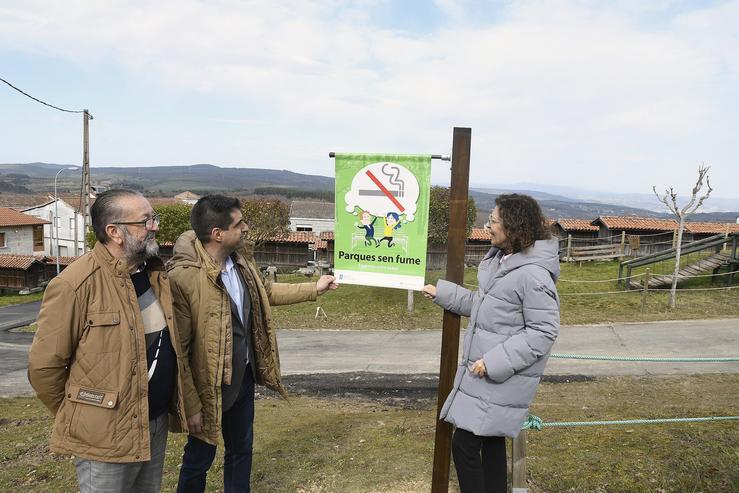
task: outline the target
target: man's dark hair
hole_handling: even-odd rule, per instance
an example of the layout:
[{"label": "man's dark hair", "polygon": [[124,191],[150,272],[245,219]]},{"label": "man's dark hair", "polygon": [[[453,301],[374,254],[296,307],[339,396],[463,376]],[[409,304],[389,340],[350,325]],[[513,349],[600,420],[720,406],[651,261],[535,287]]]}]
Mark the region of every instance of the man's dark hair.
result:
[{"label": "man's dark hair", "polygon": [[107,225],[120,220],[125,213],[118,204],[120,198],[132,196],[144,197],[137,191],[126,189],[113,189],[97,195],[96,199],[90,209],[91,220],[93,230],[98,241],[105,245],[110,239],[105,230]]},{"label": "man's dark hair", "polygon": [[238,198],[215,194],[211,194],[203,197],[197,201],[192,210],[190,216],[191,225],[198,239],[204,244],[210,241],[211,232],[213,228],[227,229],[233,220],[231,215],[234,209],[241,210],[241,204]]},{"label": "man's dark hair", "polygon": [[497,197],[495,202],[498,207],[499,216],[506,233],[507,239],[512,253],[518,253],[533,245],[536,240],[549,239],[551,235],[546,224],[546,220],[538,203],[532,197],[522,194],[502,194]]}]

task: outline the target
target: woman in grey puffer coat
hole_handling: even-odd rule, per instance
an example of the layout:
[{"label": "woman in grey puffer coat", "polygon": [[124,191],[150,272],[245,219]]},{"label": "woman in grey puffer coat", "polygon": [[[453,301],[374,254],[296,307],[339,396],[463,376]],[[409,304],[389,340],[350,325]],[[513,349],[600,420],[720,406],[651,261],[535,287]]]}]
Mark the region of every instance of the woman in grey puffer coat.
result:
[{"label": "woman in grey puffer coat", "polygon": [[440,417],[456,427],[453,440],[453,456],[462,493],[507,491],[507,475],[505,437],[516,437],[526,417],[559,329],[559,301],[555,285],[559,272],[558,241],[549,235],[541,209],[534,199],[525,195],[499,195],[489,220],[492,247],[478,267],[478,290],[472,291],[444,280],[424,288],[424,294],[445,309],[470,318],[464,341],[463,353],[452,390],[442,409]]}]

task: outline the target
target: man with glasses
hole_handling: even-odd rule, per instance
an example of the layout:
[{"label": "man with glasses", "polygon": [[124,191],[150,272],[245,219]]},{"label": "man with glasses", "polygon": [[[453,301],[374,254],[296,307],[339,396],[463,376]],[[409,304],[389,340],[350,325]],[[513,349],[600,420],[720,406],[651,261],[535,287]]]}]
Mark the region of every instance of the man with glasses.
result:
[{"label": "man with glasses", "polygon": [[99,195],[91,208],[92,226],[97,239],[94,249],[70,265],[47,286],[38,320],[38,327],[29,355],[29,379],[38,396],[55,417],[51,440],[51,451],[74,455],[80,491],[84,493],[160,492],[169,417],[175,431],[187,431],[182,378],[187,372],[174,320],[171,291],[155,238],[160,218],[141,194],[128,190],[112,190]]},{"label": "man with glasses", "polygon": [[205,490],[207,473],[215,457],[217,444],[222,434],[225,447],[223,474],[225,493],[249,492],[252,457],[255,382],[286,395],[281,383],[277,345],[270,306],[316,300],[317,296],[337,287],[333,276],[322,276],[316,283],[284,284],[263,280],[245,241],[247,229],[238,199],[219,195],[208,195],[198,200],[191,213],[192,231],[184,232],[174,246],[174,256],[168,265],[173,287],[175,314],[184,352],[189,358],[191,372],[185,376],[185,401],[189,432],[179,476],[178,492],[201,492]]}]

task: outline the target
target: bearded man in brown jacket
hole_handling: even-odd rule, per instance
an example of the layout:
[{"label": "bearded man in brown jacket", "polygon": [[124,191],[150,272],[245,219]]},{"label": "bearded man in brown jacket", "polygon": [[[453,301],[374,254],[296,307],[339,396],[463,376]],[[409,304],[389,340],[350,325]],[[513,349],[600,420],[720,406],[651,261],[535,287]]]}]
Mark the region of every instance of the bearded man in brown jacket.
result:
[{"label": "bearded man in brown jacket", "polygon": [[182,357],[173,312],[170,288],[162,262],[156,256],[158,247],[155,238],[160,219],[147,200],[136,191],[112,190],[98,196],[91,209],[92,225],[98,242],[92,251],[81,257],[50,282],[46,290],[38,319],[38,328],[29,353],[29,379],[39,398],[55,416],[51,440],[51,451],[74,455],[81,493],[160,492],[169,416],[176,431],[187,430],[182,381],[187,360]]},{"label": "bearded man in brown jacket", "polygon": [[249,491],[252,456],[255,382],[285,395],[285,390],[280,381],[279,359],[270,305],[281,305],[315,300],[317,296],[338,287],[333,276],[322,276],[317,283],[281,284],[262,279],[251,254],[245,246],[244,236],[248,228],[243,219],[239,200],[219,195],[210,195],[199,199],[191,213],[192,231],[184,232],[174,246],[174,256],[168,264],[173,290],[175,313],[184,353],[188,355],[191,372],[185,375],[185,404],[190,433],[184,452],[177,492],[202,492],[205,488],[207,472],[214,459],[219,436],[223,436],[225,446],[224,467],[224,488],[226,493]]}]

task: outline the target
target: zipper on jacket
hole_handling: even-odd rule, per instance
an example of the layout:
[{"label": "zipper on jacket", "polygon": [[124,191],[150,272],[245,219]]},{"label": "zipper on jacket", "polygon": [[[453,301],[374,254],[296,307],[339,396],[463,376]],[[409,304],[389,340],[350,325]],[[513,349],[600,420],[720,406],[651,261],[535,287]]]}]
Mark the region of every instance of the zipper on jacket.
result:
[{"label": "zipper on jacket", "polygon": [[[138,307],[138,299],[135,300],[135,306],[130,300],[131,291],[129,288],[129,284],[125,278],[123,281],[125,290],[129,298],[129,302],[131,305],[132,320],[134,324],[133,336],[134,342],[134,349],[135,359],[134,363],[137,368],[140,361],[139,354],[139,334],[136,313],[136,307]],[[143,419],[140,405],[142,396],[141,377],[142,372],[138,371],[137,370],[135,382],[138,391],[135,405],[140,419]],[[143,426],[138,426],[139,432],[139,447],[142,444],[144,431],[145,431]],[[148,429],[148,421],[147,419],[146,424]]]}]

